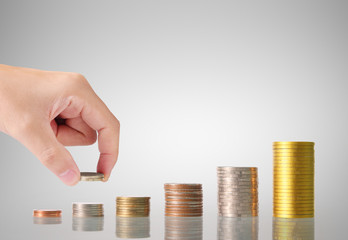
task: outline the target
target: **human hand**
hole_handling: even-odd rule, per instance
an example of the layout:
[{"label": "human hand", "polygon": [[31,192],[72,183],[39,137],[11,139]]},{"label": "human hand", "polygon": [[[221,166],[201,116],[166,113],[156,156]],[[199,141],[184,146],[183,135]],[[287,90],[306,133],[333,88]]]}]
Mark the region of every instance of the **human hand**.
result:
[{"label": "human hand", "polygon": [[87,81],[82,75],[74,73],[54,72],[0,65],[0,130],[16,139],[29,149],[41,162],[67,185],[74,185],[80,180],[80,172],[71,155],[64,146],[89,145],[95,142],[98,134],[98,146],[100,155],[96,171],[104,174],[106,182],[118,158],[119,132],[120,126],[119,122],[93,90]]}]

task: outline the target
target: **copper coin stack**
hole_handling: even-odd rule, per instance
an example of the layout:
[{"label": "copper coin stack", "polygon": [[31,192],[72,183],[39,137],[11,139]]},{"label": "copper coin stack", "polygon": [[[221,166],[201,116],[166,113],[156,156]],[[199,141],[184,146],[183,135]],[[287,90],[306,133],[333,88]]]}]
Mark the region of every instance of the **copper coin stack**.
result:
[{"label": "copper coin stack", "polygon": [[56,217],[61,217],[61,215],[62,211],[60,210],[42,209],[38,209],[40,210],[35,209],[34,211],[33,209],[33,216],[36,217],[42,217],[44,218],[49,217],[58,218]]},{"label": "copper coin stack", "polygon": [[220,216],[218,220],[218,240],[231,240],[240,239],[257,240],[258,238],[258,217],[240,217],[236,218],[226,217],[222,217]]},{"label": "copper coin stack", "polygon": [[273,240],[301,239],[308,240],[314,240],[315,238],[314,223],[314,218],[279,218],[275,217],[274,219],[273,217]]},{"label": "copper coin stack", "polygon": [[273,217],[292,218],[314,218],[314,142],[273,142],[273,177]]},{"label": "copper coin stack", "polygon": [[125,239],[134,238],[149,238],[150,236],[150,221],[149,217],[138,217],[134,218],[130,217],[116,217],[116,237],[119,238]]},{"label": "copper coin stack", "polygon": [[218,185],[218,207],[220,216],[229,217],[245,217],[258,216],[258,176],[256,167],[217,167]]},{"label": "copper coin stack", "polygon": [[117,197],[116,200],[116,215],[120,217],[147,217],[149,216],[150,208],[150,197]]},{"label": "copper coin stack", "polygon": [[33,209],[33,223],[36,224],[61,224],[62,222],[61,216],[62,210],[40,209],[39,210],[35,209],[34,211]]},{"label": "copper coin stack", "polygon": [[166,200],[165,209],[165,215],[175,217],[199,217],[203,215],[203,201],[202,184],[178,184],[172,183],[174,184],[164,184],[165,194],[165,202]]},{"label": "copper coin stack", "polygon": [[202,240],[203,238],[203,222],[202,217],[184,217],[186,218],[178,217],[165,217],[165,240]]}]

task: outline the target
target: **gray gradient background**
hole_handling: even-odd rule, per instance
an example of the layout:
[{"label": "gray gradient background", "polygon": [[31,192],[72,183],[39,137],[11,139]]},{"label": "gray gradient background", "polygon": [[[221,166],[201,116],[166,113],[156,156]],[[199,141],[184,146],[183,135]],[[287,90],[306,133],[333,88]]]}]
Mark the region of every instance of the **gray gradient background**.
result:
[{"label": "gray gradient background", "polygon": [[[110,239],[115,238],[114,200],[117,195],[144,195],[152,197],[151,239],[163,239],[163,182],[201,182],[204,186],[205,217],[204,222],[205,239],[216,239],[216,165],[259,166],[260,216],[260,239],[270,239],[272,230],[272,141],[307,140],[316,142],[316,239],[342,239],[345,223],[347,194],[348,96],[347,68],[348,64],[348,5],[346,1],[106,1],[34,1],[0,0],[0,63],[50,70],[80,72],[87,78],[95,90],[121,122],[121,135],[119,160],[108,183],[81,183],[74,187],[66,187],[27,150],[15,140],[0,133],[1,160],[0,165],[0,239],[17,239],[25,237],[43,239],[94,239],[98,236]],[[105,203],[106,215],[104,232],[84,234],[71,231],[71,201],[101,201]],[[64,212],[63,225],[43,227],[32,224],[31,216],[33,208],[62,208]],[[97,146],[69,148],[82,171],[94,171],[98,155]]]}]

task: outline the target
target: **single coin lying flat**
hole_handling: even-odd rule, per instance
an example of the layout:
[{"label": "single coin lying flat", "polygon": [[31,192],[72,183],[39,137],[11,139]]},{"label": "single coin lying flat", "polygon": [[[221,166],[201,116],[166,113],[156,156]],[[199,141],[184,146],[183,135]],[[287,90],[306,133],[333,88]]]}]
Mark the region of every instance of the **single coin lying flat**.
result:
[{"label": "single coin lying flat", "polygon": [[92,172],[81,172],[80,175],[80,181],[103,181],[104,179],[104,174],[100,173]]}]

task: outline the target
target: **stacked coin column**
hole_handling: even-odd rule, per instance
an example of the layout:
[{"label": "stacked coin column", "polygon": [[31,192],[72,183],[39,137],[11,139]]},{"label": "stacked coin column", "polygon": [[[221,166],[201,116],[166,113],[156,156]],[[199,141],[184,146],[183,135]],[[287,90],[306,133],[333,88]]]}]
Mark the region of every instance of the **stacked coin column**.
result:
[{"label": "stacked coin column", "polygon": [[202,216],[203,212],[203,201],[202,184],[164,184],[165,194],[165,215],[175,217],[198,217]]},{"label": "stacked coin column", "polygon": [[103,203],[73,203],[73,217],[102,217],[104,216]]},{"label": "stacked coin column", "polygon": [[314,217],[314,142],[273,142],[274,163],[273,176],[274,174],[273,215],[274,217],[289,218],[310,218]]},{"label": "stacked coin column", "polygon": [[258,181],[257,168],[253,167],[217,167],[218,185],[218,208],[220,216],[229,217],[245,217],[258,216]]},{"label": "stacked coin column", "polygon": [[120,217],[147,217],[149,216],[150,208],[150,197],[117,197],[116,200],[116,215]]}]

